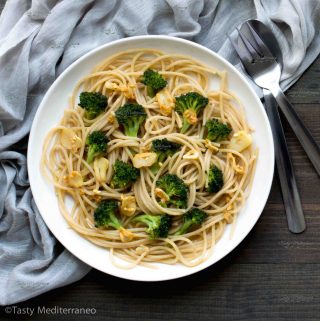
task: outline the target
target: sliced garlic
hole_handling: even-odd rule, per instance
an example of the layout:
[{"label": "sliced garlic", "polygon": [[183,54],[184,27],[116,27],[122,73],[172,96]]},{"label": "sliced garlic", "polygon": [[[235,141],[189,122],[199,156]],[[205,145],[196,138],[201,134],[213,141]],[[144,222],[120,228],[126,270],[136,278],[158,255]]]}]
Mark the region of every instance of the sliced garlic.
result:
[{"label": "sliced garlic", "polygon": [[234,156],[230,153],[227,154],[227,158],[231,163],[232,167],[238,174],[242,174],[244,173],[244,169],[243,166],[238,165],[236,162],[236,160]]},{"label": "sliced garlic", "polygon": [[120,227],[119,232],[121,241],[124,242],[128,242],[132,240],[135,236],[133,233],[126,229],[122,227]]},{"label": "sliced garlic", "polygon": [[233,220],[233,214],[229,212],[224,212],[223,215],[224,219],[226,220],[227,224],[231,224]]},{"label": "sliced garlic", "polygon": [[241,152],[251,145],[252,143],[252,138],[250,134],[245,131],[239,131],[235,133],[231,139],[229,144],[226,148],[231,149],[236,151]]},{"label": "sliced garlic", "polygon": [[121,195],[121,200],[120,213],[123,215],[128,216],[132,216],[135,212],[137,207],[136,202],[136,200],[134,196],[127,196]]},{"label": "sliced garlic", "polygon": [[71,150],[75,152],[76,151],[82,146],[82,142],[81,138],[76,135],[72,129],[68,128],[64,128],[62,129],[61,130],[61,144],[67,149]]},{"label": "sliced garlic", "polygon": [[160,198],[161,202],[165,203],[169,201],[170,199],[170,197],[160,188],[156,188],[155,190],[155,194],[157,198]]},{"label": "sliced garlic", "polygon": [[187,120],[189,124],[193,125],[193,124],[197,123],[198,120],[196,112],[192,110],[189,109],[185,111],[183,115],[186,120]]},{"label": "sliced garlic", "polygon": [[64,181],[65,179],[66,184],[72,187],[79,187],[83,186],[83,179],[81,174],[77,171],[73,171],[68,175],[64,176]]},{"label": "sliced garlic", "polygon": [[160,113],[166,116],[172,115],[171,114],[174,107],[174,103],[173,99],[168,90],[164,89],[166,90],[162,90],[156,94],[156,98],[158,102],[160,109]]},{"label": "sliced garlic", "polygon": [[135,99],[135,95],[132,89],[130,88],[129,90],[124,92],[125,97],[129,99]]},{"label": "sliced garlic", "polygon": [[199,152],[195,150],[190,150],[190,151],[186,153],[183,157],[183,159],[190,159],[192,160],[199,159]]},{"label": "sliced garlic", "polygon": [[[233,210],[233,204],[231,203],[227,208],[226,210],[229,211]],[[231,199],[229,196],[227,199],[227,201],[228,203]]]},{"label": "sliced garlic", "polygon": [[132,163],[133,161],[133,166],[136,168],[149,167],[155,163],[157,159],[157,154],[153,152],[145,152],[147,153],[142,153],[136,154],[133,158]]},{"label": "sliced garlic", "polygon": [[98,157],[100,158],[95,158],[93,163],[93,167],[97,181],[101,183],[107,182],[106,181],[107,174],[109,163],[109,162],[106,158],[102,157]]},{"label": "sliced garlic", "polygon": [[[232,211],[234,207],[232,203],[226,208],[226,211]],[[230,195],[226,195],[226,199],[225,197],[226,203],[229,203],[231,199]]]},{"label": "sliced garlic", "polygon": [[219,150],[219,148],[217,146],[213,145],[213,143],[208,139],[206,139],[205,142],[205,147],[212,151],[215,155]]},{"label": "sliced garlic", "polygon": [[93,199],[98,202],[102,199],[101,192],[102,194],[102,192],[96,189],[93,189]]},{"label": "sliced garlic", "polygon": [[108,123],[113,124],[116,122],[115,112],[111,112],[107,119]]},{"label": "sliced garlic", "polygon": [[140,153],[144,153],[150,151],[150,145],[146,145],[148,146],[141,146],[139,147],[139,151]]},{"label": "sliced garlic", "polygon": [[130,84],[129,86],[121,84],[118,85],[118,84],[108,82],[105,86],[108,90],[109,89],[116,91],[119,91],[123,93],[128,99],[134,99],[135,97],[132,86]]}]

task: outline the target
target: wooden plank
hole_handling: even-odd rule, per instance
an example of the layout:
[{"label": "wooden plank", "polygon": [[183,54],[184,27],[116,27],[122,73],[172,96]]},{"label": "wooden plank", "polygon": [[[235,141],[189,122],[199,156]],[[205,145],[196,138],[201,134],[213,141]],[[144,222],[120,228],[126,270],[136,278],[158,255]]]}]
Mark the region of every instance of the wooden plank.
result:
[{"label": "wooden plank", "polygon": [[[319,276],[320,264],[233,264],[231,256],[211,268],[192,276],[174,281],[154,283],[142,283],[127,281],[107,276],[95,270],[80,282],[62,289],[56,290],[17,306],[35,308],[39,306],[54,307],[69,307],[96,308],[96,319],[112,321],[159,320],[251,320],[280,320],[298,321],[305,320],[318,320],[320,313],[320,287]],[[87,315],[58,315],[59,321],[79,321],[88,319]],[[58,316],[45,316],[37,314],[32,316],[32,320],[55,320]],[[2,320],[7,320],[4,315]]]},{"label": "wooden plank", "polygon": [[312,65],[302,76],[287,92],[289,100],[295,103],[310,104],[319,104],[319,93],[320,85],[319,81],[320,75],[319,76],[320,66],[319,56]]}]

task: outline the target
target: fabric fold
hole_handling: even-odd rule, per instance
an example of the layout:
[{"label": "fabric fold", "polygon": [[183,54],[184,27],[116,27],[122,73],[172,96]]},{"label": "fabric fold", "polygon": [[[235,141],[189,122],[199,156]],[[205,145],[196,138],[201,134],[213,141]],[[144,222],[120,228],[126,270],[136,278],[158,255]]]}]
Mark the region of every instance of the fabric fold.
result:
[{"label": "fabric fold", "polygon": [[[55,288],[69,284],[82,278],[91,269],[59,245],[46,226],[33,200],[28,180],[25,142],[37,109],[44,95],[59,74],[77,59],[94,48],[120,38],[150,34],[161,34],[189,39],[205,46],[221,55],[242,71],[239,61],[227,37],[231,33],[246,20],[254,18],[263,21],[272,29],[279,42],[284,59],[281,87],[285,90],[297,80],[320,53],[320,2],[316,0],[247,0],[239,1],[205,0],[121,0],[31,0],[9,0],[6,4],[0,18],[0,221],[0,304],[5,305],[20,302]],[[253,88],[259,93],[259,89],[252,83]]]}]

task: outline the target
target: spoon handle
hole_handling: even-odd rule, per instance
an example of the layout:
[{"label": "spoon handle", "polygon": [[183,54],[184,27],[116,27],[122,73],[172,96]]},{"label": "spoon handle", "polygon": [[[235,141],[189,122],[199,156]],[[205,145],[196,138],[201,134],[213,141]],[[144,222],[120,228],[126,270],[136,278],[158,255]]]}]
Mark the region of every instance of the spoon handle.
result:
[{"label": "spoon handle", "polygon": [[295,133],[306,153],[318,174],[320,177],[320,150],[319,146],[315,141],[308,129],[305,126],[303,122],[290,103],[282,91],[279,86],[274,88],[270,88],[271,91],[283,113]]},{"label": "spoon handle", "polygon": [[265,107],[270,123],[273,135],[275,150],[275,156],[276,162],[280,183],[287,220],[289,230],[293,233],[300,233],[304,231],[306,227],[304,216],[299,193],[288,149],[277,106],[274,99],[268,90],[264,90]]}]

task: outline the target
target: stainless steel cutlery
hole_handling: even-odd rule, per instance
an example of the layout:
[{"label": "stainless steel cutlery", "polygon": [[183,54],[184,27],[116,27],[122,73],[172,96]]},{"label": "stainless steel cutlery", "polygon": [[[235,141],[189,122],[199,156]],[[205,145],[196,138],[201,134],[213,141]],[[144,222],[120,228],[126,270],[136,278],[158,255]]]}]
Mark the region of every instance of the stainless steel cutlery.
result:
[{"label": "stainless steel cutlery", "polygon": [[280,88],[279,83],[281,72],[281,52],[276,39],[272,33],[262,22],[255,20],[250,20],[243,24],[240,30],[237,28],[238,34],[237,39],[229,37],[232,44],[238,54],[243,65],[246,71],[256,84],[262,88],[264,93],[265,107],[271,126],[274,138],[276,161],[289,229],[292,233],[300,233],[304,231],[306,226],[300,198],[295,177],[278,111],[277,105],[274,100],[275,99],[294,131],[319,175],[320,175],[320,149],[308,130],[285,96]]}]

